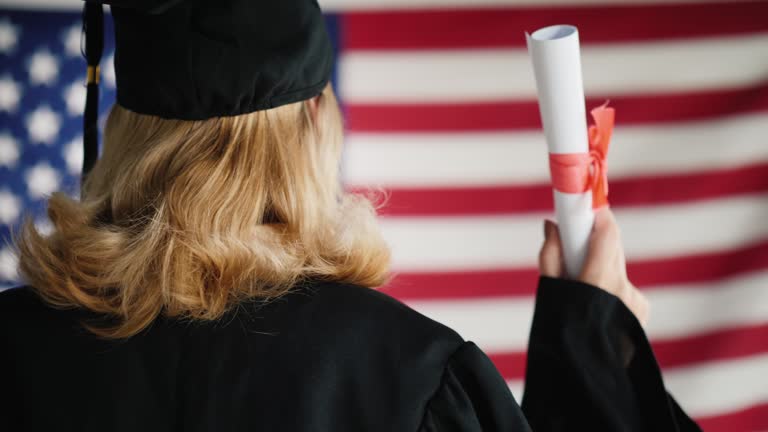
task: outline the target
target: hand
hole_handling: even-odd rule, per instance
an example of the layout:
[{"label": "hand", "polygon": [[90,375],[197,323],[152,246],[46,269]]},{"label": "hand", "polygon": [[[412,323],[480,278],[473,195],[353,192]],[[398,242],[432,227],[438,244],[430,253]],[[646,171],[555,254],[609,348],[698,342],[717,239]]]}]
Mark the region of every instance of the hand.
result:
[{"label": "hand", "polygon": [[[611,210],[607,207],[599,210],[595,213],[595,221],[590,240],[588,252],[582,271],[577,280],[598,287],[618,297],[630,310],[643,326],[647,323],[649,312],[649,305],[647,299],[627,278],[625,258],[619,230]],[[565,273],[561,242],[557,226],[553,221],[545,220],[545,240],[539,255],[539,268],[542,275],[552,277],[563,277]]]}]

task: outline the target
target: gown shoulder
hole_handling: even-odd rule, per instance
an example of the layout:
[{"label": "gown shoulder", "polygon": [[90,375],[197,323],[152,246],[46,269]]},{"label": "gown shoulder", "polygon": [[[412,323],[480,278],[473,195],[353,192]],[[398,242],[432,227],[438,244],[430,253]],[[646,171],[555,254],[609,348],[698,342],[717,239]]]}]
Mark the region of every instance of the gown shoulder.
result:
[{"label": "gown shoulder", "polygon": [[[421,394],[410,402],[420,407],[413,414],[413,420],[417,420],[418,427],[398,430],[416,430],[420,432],[441,432],[452,431],[471,432],[492,431],[525,432],[530,431],[524,416],[506,382],[490,359],[475,343],[465,340],[452,329],[423,315],[389,296],[374,290],[362,290],[358,287],[337,285],[327,290],[321,298],[325,296],[334,305],[344,304],[338,298],[352,298],[353,302],[362,305],[360,310],[343,321],[366,322],[372,320],[378,328],[364,329],[365,333],[376,334],[389,333],[393,338],[384,344],[390,347],[405,343],[411,345],[410,351],[418,354],[419,362],[404,362],[413,366]],[[405,369],[400,369],[401,373],[407,373]]]},{"label": "gown shoulder", "polygon": [[[24,412],[23,418],[34,418],[34,426],[26,430],[44,430],[55,425],[31,414],[35,406],[56,407],[60,430],[68,430],[69,400],[93,405],[93,420],[107,424],[115,407],[136,413],[132,430],[159,430],[176,425],[185,431],[212,431],[204,425],[217,424],[217,430],[246,430],[245,425],[257,425],[264,430],[305,431],[416,431],[423,422],[428,406],[450,375],[458,373],[468,345],[457,332],[375,289],[340,283],[316,282],[302,284],[283,296],[267,301],[253,300],[242,302],[223,319],[207,322],[180,322],[161,318],[148,329],[125,341],[100,340],[83,329],[79,321],[83,311],[51,309],[31,288],[11,289],[0,295],[0,318],[3,322],[2,350],[15,353],[2,366],[14,370],[14,396],[2,408]],[[107,385],[122,389],[119,399],[91,397],[108,392]],[[260,408],[244,411],[237,409],[246,405]],[[49,391],[40,393],[53,382],[59,383]],[[456,366],[448,372],[449,361]],[[82,425],[76,430],[92,430]]]},{"label": "gown shoulder", "polygon": [[451,431],[474,432],[490,431],[531,432],[524,415],[505,382],[489,358],[473,342],[466,342],[453,353],[446,365],[440,385],[427,405],[419,432],[438,432]]},{"label": "gown shoulder", "polygon": [[[50,309],[29,287],[0,292],[0,350],[14,354],[0,357],[0,369],[11,370],[12,381],[0,394],[0,430],[118,431],[140,430],[233,431],[260,429],[291,432],[316,431],[400,431],[439,432],[601,430],[698,432],[698,428],[666,392],[660,372],[642,328],[622,302],[599,288],[567,280],[540,278],[529,345],[524,396],[521,409],[498,370],[483,351],[450,328],[423,315],[390,296],[373,289],[333,282],[309,282],[272,301],[247,301],[237,306],[227,318],[211,322],[179,322],[161,319],[144,332],[125,341],[99,341],[78,326],[79,311]],[[90,406],[88,425],[72,414],[83,406]],[[26,422],[28,428],[1,428],[7,423]],[[115,424],[117,418],[131,418],[131,423]],[[101,397],[113,393],[119,387],[119,397]],[[38,408],[48,409],[48,416],[39,415]]]},{"label": "gown shoulder", "polygon": [[0,331],[17,331],[22,327],[34,326],[40,323],[40,319],[50,318],[59,315],[63,312],[55,309],[47,305],[38,295],[33,288],[26,286],[19,286],[0,291]]},{"label": "gown shoulder", "polygon": [[3,312],[2,317],[12,313],[20,308],[25,308],[38,307],[42,305],[41,301],[32,288],[28,286],[18,286],[0,291],[0,311]]}]

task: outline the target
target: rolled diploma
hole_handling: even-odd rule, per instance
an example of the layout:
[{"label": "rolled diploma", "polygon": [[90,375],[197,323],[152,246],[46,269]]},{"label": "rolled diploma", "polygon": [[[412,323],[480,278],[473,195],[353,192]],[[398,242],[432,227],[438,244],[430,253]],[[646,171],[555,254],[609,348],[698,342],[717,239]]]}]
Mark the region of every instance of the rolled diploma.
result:
[{"label": "rolled diploma", "polygon": [[[540,113],[549,153],[585,153],[589,151],[578,33],[577,27],[566,25],[557,25],[539,29],[530,35],[526,33],[528,50],[532,60],[537,89]],[[588,248],[590,234],[594,221],[591,190],[581,194],[564,193],[553,189],[556,219],[558,223],[562,242],[566,270],[568,277],[576,277],[580,274]]]}]

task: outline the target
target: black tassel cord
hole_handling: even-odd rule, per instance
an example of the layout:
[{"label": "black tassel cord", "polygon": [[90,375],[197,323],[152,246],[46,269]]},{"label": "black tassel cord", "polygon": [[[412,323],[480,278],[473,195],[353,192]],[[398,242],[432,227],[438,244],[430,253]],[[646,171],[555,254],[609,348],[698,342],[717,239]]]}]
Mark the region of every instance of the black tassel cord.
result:
[{"label": "black tassel cord", "polygon": [[103,4],[93,2],[86,2],[83,11],[83,30],[85,37],[84,50],[83,54],[87,63],[87,91],[84,118],[84,154],[82,170],[81,185],[85,182],[86,177],[93,167],[98,157],[98,112],[100,63],[104,44]]}]

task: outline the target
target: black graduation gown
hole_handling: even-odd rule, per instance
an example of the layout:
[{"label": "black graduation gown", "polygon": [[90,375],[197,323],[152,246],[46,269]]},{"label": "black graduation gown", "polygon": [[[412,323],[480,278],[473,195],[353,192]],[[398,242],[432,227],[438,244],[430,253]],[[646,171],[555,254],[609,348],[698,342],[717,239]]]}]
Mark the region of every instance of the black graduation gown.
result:
[{"label": "black graduation gown", "polygon": [[245,302],[225,319],[207,323],[187,323],[161,318],[140,335],[121,341],[102,341],[83,330],[78,323],[88,312],[55,310],[42,303],[28,287],[0,292],[0,361],[1,373],[0,431],[335,431],[578,431],[680,431],[699,430],[666,392],[653,354],[638,322],[617,298],[590,285],[541,277],[530,339],[525,395],[520,408],[489,358],[472,342],[465,342],[457,333],[375,290],[336,283],[312,282],[271,303]]}]

